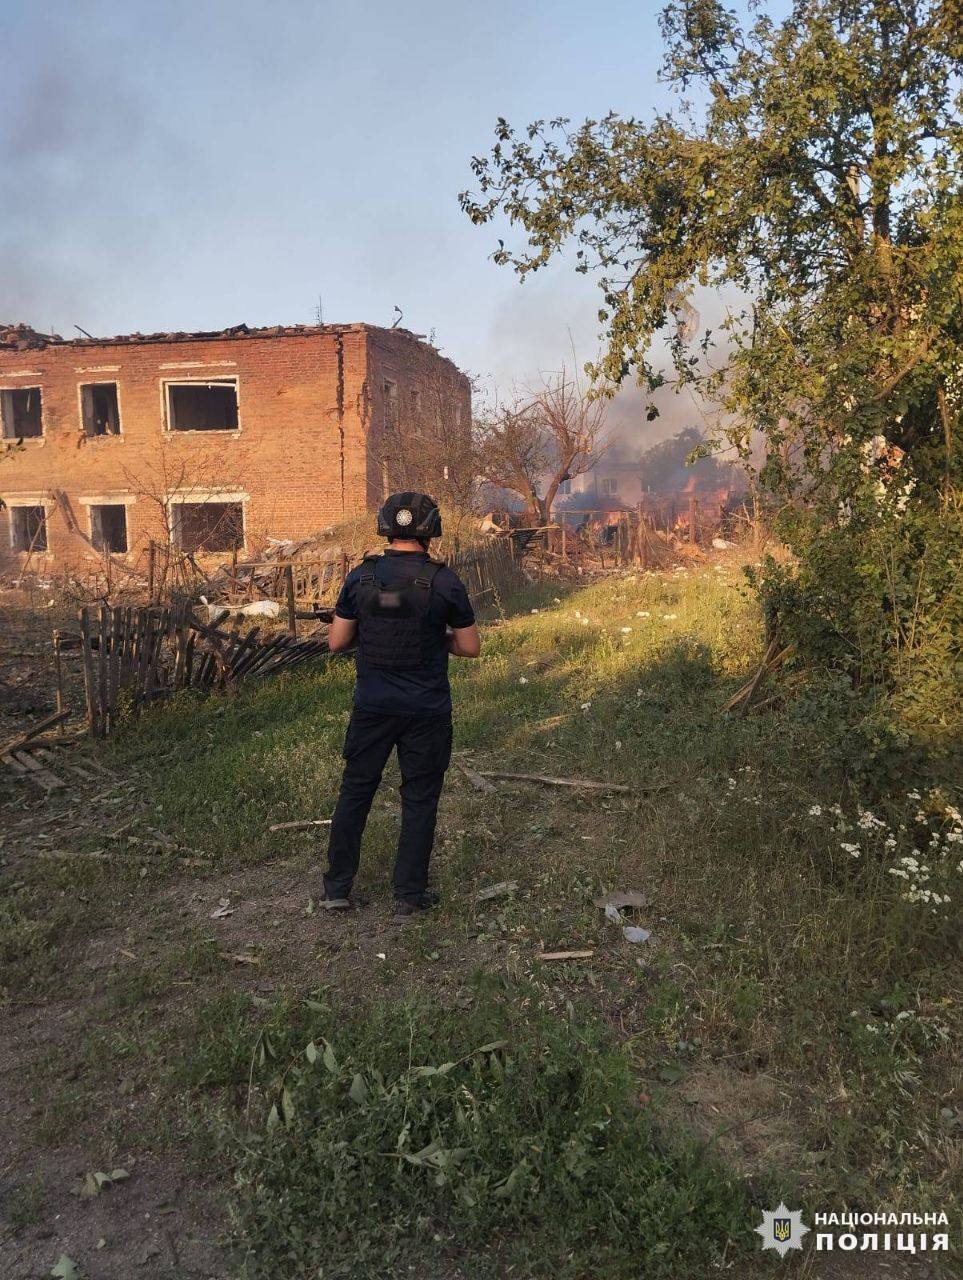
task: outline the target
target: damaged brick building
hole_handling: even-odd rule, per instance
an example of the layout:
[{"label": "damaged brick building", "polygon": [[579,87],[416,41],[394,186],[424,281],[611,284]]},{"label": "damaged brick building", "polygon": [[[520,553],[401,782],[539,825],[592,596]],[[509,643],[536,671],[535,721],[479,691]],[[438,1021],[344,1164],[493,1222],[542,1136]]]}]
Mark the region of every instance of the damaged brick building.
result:
[{"label": "damaged brick building", "polygon": [[8,564],[26,564],[41,571],[95,567],[106,553],[134,562],[153,540],[196,555],[255,554],[271,539],[299,539],[377,506],[386,492],[412,478],[400,457],[431,459],[423,484],[443,480],[445,442],[468,440],[471,413],[470,382],[453,363],[415,333],[360,324],[249,329],[65,340],[20,326],[0,327],[0,551]]}]

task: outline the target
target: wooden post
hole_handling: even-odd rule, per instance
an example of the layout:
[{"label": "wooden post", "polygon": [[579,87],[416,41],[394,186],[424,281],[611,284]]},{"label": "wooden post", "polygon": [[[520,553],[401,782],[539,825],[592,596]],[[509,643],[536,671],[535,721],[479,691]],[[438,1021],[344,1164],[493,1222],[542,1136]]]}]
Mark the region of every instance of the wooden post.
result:
[{"label": "wooden post", "polygon": [[[53,638],[57,686],[56,695],[56,710],[58,714],[63,714],[64,708],[63,672],[62,668],[61,645],[61,635],[59,630],[54,630]],[[58,737],[64,733],[63,721],[58,727]]]},{"label": "wooden post", "polygon": [[292,636],[296,636],[297,631],[293,568],[293,564],[289,563],[285,567],[284,573],[288,620],[288,630]]},{"label": "wooden post", "polygon": [[80,611],[81,651],[87,707],[88,726],[92,737],[98,737],[99,720],[91,644],[90,619],[88,607],[83,607]]},{"label": "wooden post", "polygon": [[695,545],[698,542],[696,525],[697,500],[694,496],[690,496],[688,505],[689,533],[688,543]]},{"label": "wooden post", "polygon": [[566,535],[567,523],[563,517],[561,525],[561,552],[562,560],[565,561],[567,557],[567,537]]},{"label": "wooden post", "polygon": [[153,539],[151,539],[148,546],[148,603],[152,604],[154,600],[155,589],[156,565],[156,545]]}]

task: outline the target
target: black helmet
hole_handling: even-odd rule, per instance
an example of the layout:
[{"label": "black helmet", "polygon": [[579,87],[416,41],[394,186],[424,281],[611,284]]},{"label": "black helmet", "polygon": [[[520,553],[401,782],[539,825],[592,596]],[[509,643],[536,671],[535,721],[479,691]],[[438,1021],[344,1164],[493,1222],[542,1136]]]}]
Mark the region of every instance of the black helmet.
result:
[{"label": "black helmet", "polygon": [[418,540],[426,540],[441,536],[442,530],[441,513],[434,499],[426,494],[411,492],[391,494],[379,510],[377,517],[377,532],[379,536],[390,538],[408,538]]}]

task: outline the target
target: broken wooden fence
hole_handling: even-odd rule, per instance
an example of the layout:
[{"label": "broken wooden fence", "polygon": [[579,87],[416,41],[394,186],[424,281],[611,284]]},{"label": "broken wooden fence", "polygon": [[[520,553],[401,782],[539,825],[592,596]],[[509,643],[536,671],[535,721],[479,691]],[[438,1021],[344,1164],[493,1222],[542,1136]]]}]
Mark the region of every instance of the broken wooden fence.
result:
[{"label": "broken wooden fence", "polygon": [[104,737],[115,727],[120,710],[187,688],[203,690],[232,688],[241,679],[266,677],[328,652],[326,640],[316,636],[302,639],[284,631],[262,636],[260,626],[245,632],[222,629],[220,625],[228,615],[226,610],[210,625],[199,622],[186,604],[167,608],[84,607],[80,611],[80,634],[58,633],[54,640],[58,656],[63,649],[80,649],[89,729],[93,737]]}]

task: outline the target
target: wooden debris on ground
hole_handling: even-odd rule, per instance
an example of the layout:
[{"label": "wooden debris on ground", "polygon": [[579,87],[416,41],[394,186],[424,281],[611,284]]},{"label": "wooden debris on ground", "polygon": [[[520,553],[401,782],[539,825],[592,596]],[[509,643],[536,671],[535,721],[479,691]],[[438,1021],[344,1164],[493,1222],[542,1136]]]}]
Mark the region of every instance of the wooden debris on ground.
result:
[{"label": "wooden debris on ground", "polygon": [[0,746],[0,757],[12,754],[20,750],[48,730],[64,722],[69,716],[69,711],[59,711],[49,715],[2,746]]},{"label": "wooden debris on ground", "polygon": [[535,958],[541,961],[551,962],[552,961],[563,961],[577,959],[587,959],[594,956],[594,950],[590,949],[583,949],[579,950],[572,950],[552,952],[535,952]]},{"label": "wooden debris on ground", "polygon": [[481,902],[486,901],[511,894],[518,888],[518,882],[514,880],[508,880],[489,886],[478,891],[475,895],[475,902]]},{"label": "wooden debris on ground", "polygon": [[486,793],[496,793],[497,789],[488,779],[460,761],[455,761],[456,766],[461,772],[469,783],[475,790]]},{"label": "wooden debris on ground", "polygon": [[585,779],[503,771],[487,771],[478,771],[478,777],[485,779],[492,778],[500,780],[533,782],[547,785],[578,789],[630,793],[634,791],[651,791],[661,788],[653,787],[638,788],[623,784]]},{"label": "wooden debris on ground", "polygon": [[284,830],[302,830],[331,824],[332,818],[322,819],[299,820],[276,823],[270,825],[269,830],[272,833]]},{"label": "wooden debris on ground", "polygon": [[633,890],[615,891],[593,899],[593,905],[599,908],[604,909],[610,906],[618,910],[628,908],[643,908],[648,905],[646,897],[642,892]]},{"label": "wooden debris on ground", "polygon": [[796,647],[794,643],[780,648],[779,637],[773,637],[768,646],[760,666],[751,680],[741,687],[727,702],[724,709],[726,713],[734,712],[740,716],[745,715],[753,701],[757,692],[765,677],[772,674],[790,657],[795,653]]}]

